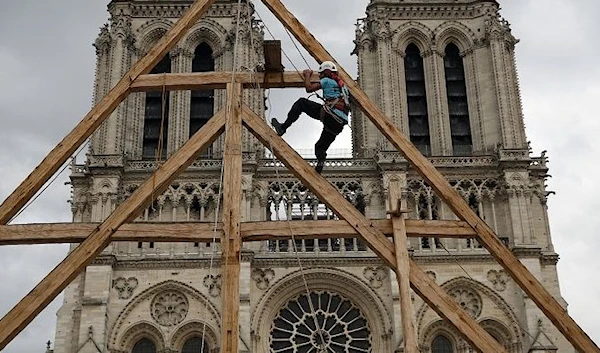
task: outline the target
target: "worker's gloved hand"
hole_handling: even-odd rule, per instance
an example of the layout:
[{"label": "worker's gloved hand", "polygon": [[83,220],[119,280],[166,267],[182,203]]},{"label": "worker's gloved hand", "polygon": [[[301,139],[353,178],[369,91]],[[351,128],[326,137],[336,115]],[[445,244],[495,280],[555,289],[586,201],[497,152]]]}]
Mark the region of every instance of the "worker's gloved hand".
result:
[{"label": "worker's gloved hand", "polygon": [[307,69],[303,71],[303,76],[306,77],[311,77],[313,73],[313,71],[309,69]]}]

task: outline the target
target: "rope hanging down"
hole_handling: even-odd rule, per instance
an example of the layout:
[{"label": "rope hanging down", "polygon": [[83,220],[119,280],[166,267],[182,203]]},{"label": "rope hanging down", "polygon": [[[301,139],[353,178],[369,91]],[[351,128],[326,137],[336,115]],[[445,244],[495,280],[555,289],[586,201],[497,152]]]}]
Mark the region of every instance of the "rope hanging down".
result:
[{"label": "rope hanging down", "polygon": [[[318,353],[327,353],[327,348],[325,347],[326,341],[323,335],[324,327],[322,328],[318,321],[317,314],[313,303],[311,299],[311,293],[306,276],[305,269],[300,256],[297,246],[296,236],[295,236],[291,222],[290,215],[286,213],[286,220],[290,231],[292,247],[296,258],[306,294],[309,299],[308,302],[315,327],[320,337],[321,346]],[[278,164],[276,161],[274,153],[271,153],[276,174],[276,177],[278,185],[282,185],[281,177],[279,171]],[[253,55],[257,53],[254,43],[252,25],[250,15],[249,18],[249,28],[251,35],[251,48]],[[267,121],[271,120],[271,106],[270,94],[267,95],[268,113]],[[282,51],[284,55],[300,75],[300,72],[282,47]],[[275,38],[268,27],[257,12],[255,12],[273,39]],[[255,77],[255,85],[260,91],[260,83],[256,75]],[[296,46],[301,56],[304,58],[298,47]],[[310,67],[305,58],[304,60],[307,66]],[[269,147],[272,152],[273,150],[272,144]],[[257,60],[255,67],[259,64]]]}]

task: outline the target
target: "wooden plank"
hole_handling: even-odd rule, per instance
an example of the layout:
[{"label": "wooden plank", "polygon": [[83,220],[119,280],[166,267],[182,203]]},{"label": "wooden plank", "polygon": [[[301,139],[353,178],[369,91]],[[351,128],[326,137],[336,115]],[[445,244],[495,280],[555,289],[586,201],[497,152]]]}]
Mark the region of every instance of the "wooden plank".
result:
[{"label": "wooden plank", "polygon": [[[244,106],[244,120],[246,127],[285,164],[289,170],[307,186],[321,201],[325,203],[338,215],[349,223],[356,230],[375,253],[391,268],[397,269],[394,246],[372,223],[344,198],[334,186],[328,182],[311,167],[282,139],[270,128],[266,124],[263,119],[254,113],[249,107]],[[411,262],[411,268],[410,272],[411,284],[417,293],[423,296],[425,301],[436,304],[431,307],[460,332],[465,340],[482,352],[506,353],[505,349],[480,326],[441,288],[434,283],[423,271],[413,271],[413,267],[417,267]]]},{"label": "wooden plank", "polygon": [[205,13],[216,0],[196,0],[184,15],[162,38],[148,53],[145,57],[138,61],[128,73],[119,82],[45,158],[0,206],[0,224],[7,224],[21,209],[59,169],[77,149],[101,124],[127,96],[130,92],[130,83],[140,75],[148,73],[179,40],[194,23]]},{"label": "wooden plank", "polygon": [[388,187],[389,197],[389,203],[388,212],[390,213],[392,222],[396,257],[396,272],[399,290],[404,349],[405,353],[419,353],[415,330],[414,315],[410,292],[410,279],[409,270],[410,266],[406,228],[405,217],[401,209],[401,186],[399,180],[391,180]]},{"label": "wooden plank", "polygon": [[111,242],[111,236],[121,225],[134,219],[151,203],[151,197],[164,191],[177,176],[183,171],[220,135],[224,127],[224,114],[219,112],[170,158],[141,186],[124,202],[75,249],[8,313],[0,321],[0,351],[21,331],[90,263]]},{"label": "wooden plank", "polygon": [[241,184],[242,174],[242,135],[241,100],[242,88],[241,84],[227,84],[227,117],[225,143],[223,163],[224,167],[223,174],[223,227],[224,233],[221,241],[222,257],[222,290],[224,294],[222,298],[222,318],[221,353],[239,353],[239,309],[240,291],[241,233],[240,221],[241,215],[241,200],[242,188]]},{"label": "wooden plank", "polygon": [[[316,239],[339,238],[355,238],[357,234],[353,227],[343,220],[325,220],[321,221],[306,220],[302,221],[290,221],[291,225],[284,221],[246,222],[241,223],[242,240],[247,241],[282,240],[291,239],[290,225],[294,234],[298,239],[307,238]],[[214,222],[178,222],[140,223],[123,224],[112,236],[112,242],[130,241],[135,242],[207,242],[213,240],[214,232]],[[63,243],[78,243],[84,241],[91,232],[98,227],[100,223],[52,223],[48,224],[21,224],[0,226],[0,246],[9,245],[56,244]],[[407,237],[455,238],[460,239],[473,238],[476,234],[471,227],[460,221],[444,221],[414,220],[406,219]],[[391,220],[371,220],[375,227],[387,236],[392,236],[392,225]],[[217,225],[217,241],[222,235],[222,224],[220,221]]]},{"label": "wooden plank", "polygon": [[[177,90],[225,89],[227,84],[231,82],[232,72],[207,72],[203,73],[180,73],[140,75],[131,85],[132,92],[137,92],[160,91],[165,85],[165,89],[170,91]],[[258,82],[262,88],[266,89],[271,88],[304,88],[304,81],[301,75],[297,72],[269,73],[241,73],[239,72],[235,74],[235,82],[243,84],[245,88],[253,88]],[[317,73],[312,76],[312,82],[318,82],[319,78]]]},{"label": "wooden plank", "polygon": [[[491,228],[472,210],[461,196],[454,190],[443,176],[435,168],[416,148],[404,134],[382,112],[343,68],[338,65],[339,74],[346,83],[355,101],[365,114],[396,148],[403,153],[405,157],[436,192],[439,197],[449,206],[460,219],[466,222],[477,231],[480,241],[519,285],[571,343],[579,351],[600,353],[600,349],[569,315],[558,302],[511,252],[501,241]],[[262,0],[281,22],[316,60],[320,62],[328,60],[335,61],[327,51],[314,37],[285,7],[280,0]]]}]

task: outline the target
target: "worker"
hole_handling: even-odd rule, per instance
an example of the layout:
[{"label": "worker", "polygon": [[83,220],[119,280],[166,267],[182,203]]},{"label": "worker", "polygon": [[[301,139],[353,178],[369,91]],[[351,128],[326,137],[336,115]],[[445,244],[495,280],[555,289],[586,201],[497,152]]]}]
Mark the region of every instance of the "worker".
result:
[{"label": "worker", "polygon": [[298,99],[292,106],[284,123],[280,123],[277,119],[273,118],[271,123],[278,135],[282,136],[293,123],[297,121],[303,112],[314,119],[319,120],[323,123],[323,130],[319,139],[315,145],[315,153],[317,160],[317,164],[315,169],[318,173],[322,172],[325,162],[328,149],[335,139],[342,131],[344,127],[348,122],[349,106],[349,93],[343,81],[339,78],[336,65],[330,61],[325,61],[319,67],[318,71],[320,79],[319,83],[312,83],[311,79],[313,72],[312,70],[303,70],[303,75],[306,92],[312,93],[322,89],[324,104],[320,104],[305,98]]}]

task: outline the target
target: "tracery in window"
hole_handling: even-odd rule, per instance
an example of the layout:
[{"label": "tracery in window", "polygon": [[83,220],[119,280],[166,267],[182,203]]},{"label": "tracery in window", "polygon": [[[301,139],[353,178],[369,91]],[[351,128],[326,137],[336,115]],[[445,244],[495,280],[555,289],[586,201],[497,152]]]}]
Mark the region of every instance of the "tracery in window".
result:
[{"label": "tracery in window", "polygon": [[[276,182],[270,183],[268,192],[267,215],[268,219],[276,221],[283,220],[336,220],[340,219],[328,206],[323,203],[302,184],[298,182],[291,181],[282,183]],[[268,248],[270,252],[309,252],[356,251],[366,251],[367,247],[361,240],[357,239],[328,238],[330,239],[309,239],[297,240],[295,244],[290,240],[268,241]],[[362,187],[359,182],[350,182],[334,181],[333,183],[347,200],[354,205],[361,213],[365,213],[365,202]]]},{"label": "tracery in window", "polygon": [[472,155],[472,140],[469,116],[467,95],[463,59],[457,46],[451,43],[446,47],[444,60],[448,106],[453,149],[453,155]]},{"label": "tracery in window", "polygon": [[[360,310],[349,300],[334,293],[323,291],[321,292],[312,292],[309,299],[308,295],[303,294],[288,302],[273,322],[271,330],[270,353],[308,353],[312,352],[345,353],[371,352],[371,333],[367,321]],[[311,302],[316,314],[316,320],[311,307]]]},{"label": "tracery in window", "polygon": [[[190,137],[198,131],[214,114],[214,90],[200,90],[191,92],[190,119],[190,128],[189,126]],[[192,63],[192,72],[210,72],[215,70],[215,64],[213,56],[213,50],[208,44],[203,42],[197,46]],[[204,152],[203,157],[209,157],[213,154],[210,148]]]},{"label": "tracery in window", "polygon": [[147,338],[143,338],[137,342],[134,346],[132,350],[132,353],[155,353],[157,352],[155,343],[149,339]]},{"label": "tracery in window", "polygon": [[424,155],[431,155],[431,147],[428,117],[427,101],[423,59],[419,50],[415,44],[411,44],[406,48],[404,61],[408,112],[410,140]]},{"label": "tracery in window", "polygon": [[442,335],[437,335],[434,339],[432,343],[431,352],[434,353],[454,353],[454,349],[452,343],[446,336]]},{"label": "tracery in window", "polygon": [[[166,159],[167,147],[168,128],[169,106],[169,92],[165,92],[164,97],[162,91],[146,92],[144,123],[142,157],[145,159],[151,159],[156,158],[162,129],[162,159]],[[152,74],[171,73],[171,60],[168,53],[154,68],[150,73]]]}]

